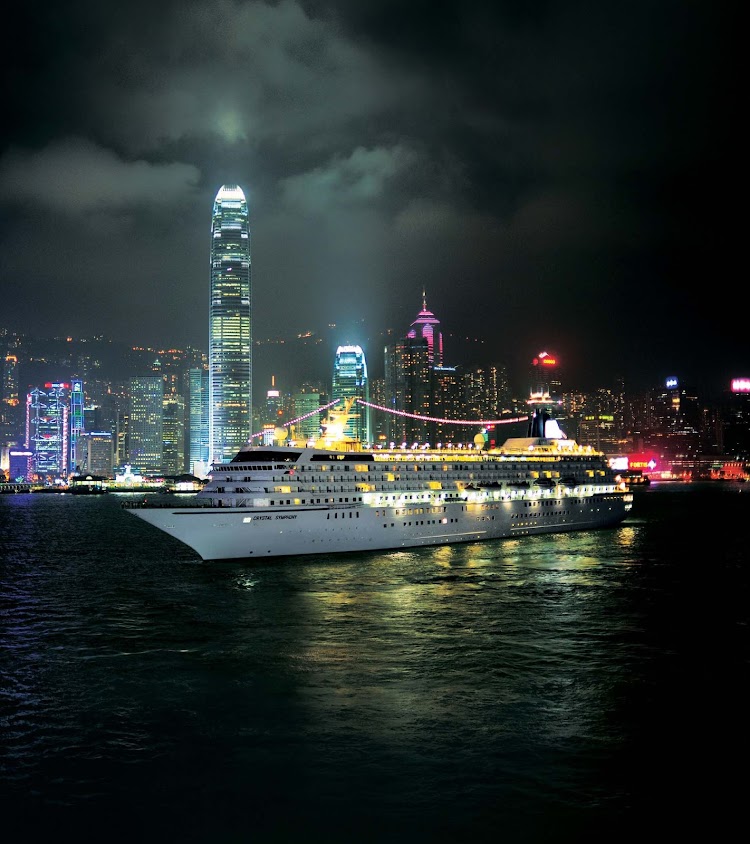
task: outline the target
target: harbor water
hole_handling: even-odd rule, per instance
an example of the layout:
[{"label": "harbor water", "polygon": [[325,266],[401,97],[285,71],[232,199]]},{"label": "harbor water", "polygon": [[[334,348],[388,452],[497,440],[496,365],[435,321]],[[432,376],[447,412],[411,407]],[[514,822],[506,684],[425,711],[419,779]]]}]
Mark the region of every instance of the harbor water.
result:
[{"label": "harbor water", "polygon": [[191,550],[121,509],[122,496],[0,495],[0,827],[5,844],[51,841],[330,842],[560,842],[676,840],[688,834],[719,842],[732,837],[743,806],[748,667],[748,523],[750,519],[750,483],[660,484],[636,490],[634,509],[622,525],[611,529],[405,551],[204,564]]}]

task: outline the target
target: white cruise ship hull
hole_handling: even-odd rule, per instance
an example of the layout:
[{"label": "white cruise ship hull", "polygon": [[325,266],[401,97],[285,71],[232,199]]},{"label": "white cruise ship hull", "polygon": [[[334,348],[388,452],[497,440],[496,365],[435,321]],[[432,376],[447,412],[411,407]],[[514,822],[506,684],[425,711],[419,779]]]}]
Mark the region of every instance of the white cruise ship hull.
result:
[{"label": "white cruise ship hull", "polygon": [[431,507],[428,502],[406,507],[382,507],[358,504],[321,506],[262,508],[151,505],[129,508],[130,512],[193,549],[204,560],[245,560],[285,556],[386,550],[439,545],[611,527],[622,521],[631,507],[632,495],[621,491],[579,494],[573,491],[557,496],[499,498],[477,496],[477,500],[442,502],[440,507]]}]

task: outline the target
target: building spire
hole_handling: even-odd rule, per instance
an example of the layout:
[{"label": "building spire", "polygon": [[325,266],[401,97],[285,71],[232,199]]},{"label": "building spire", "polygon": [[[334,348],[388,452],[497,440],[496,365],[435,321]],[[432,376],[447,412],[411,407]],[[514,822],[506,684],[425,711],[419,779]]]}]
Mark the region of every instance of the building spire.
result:
[{"label": "building spire", "polygon": [[426,302],[426,291],[424,287],[423,288],[423,311],[427,311]]}]

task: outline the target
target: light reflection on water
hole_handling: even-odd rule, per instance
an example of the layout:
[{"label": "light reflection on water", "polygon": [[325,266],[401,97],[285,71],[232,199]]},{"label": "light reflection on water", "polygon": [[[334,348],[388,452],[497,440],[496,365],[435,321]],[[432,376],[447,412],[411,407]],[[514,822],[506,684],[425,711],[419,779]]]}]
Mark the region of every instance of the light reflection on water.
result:
[{"label": "light reflection on water", "polygon": [[[512,843],[530,841],[600,839],[627,824],[658,829],[680,806],[659,788],[664,780],[687,787],[684,732],[672,714],[700,703],[702,722],[711,722],[717,748],[731,739],[732,715],[741,701],[748,611],[743,496],[639,492],[634,515],[616,529],[393,552],[222,565],[200,564],[190,550],[120,510],[108,497],[0,496],[0,629],[3,647],[0,653],[0,793],[7,830],[22,820],[27,840],[54,835],[60,823],[102,822],[110,841],[146,830],[185,840],[246,840],[249,817],[260,840],[393,841],[496,841],[500,829]],[[698,524],[713,547],[710,571],[694,549]],[[646,763],[658,749],[658,766]]]}]

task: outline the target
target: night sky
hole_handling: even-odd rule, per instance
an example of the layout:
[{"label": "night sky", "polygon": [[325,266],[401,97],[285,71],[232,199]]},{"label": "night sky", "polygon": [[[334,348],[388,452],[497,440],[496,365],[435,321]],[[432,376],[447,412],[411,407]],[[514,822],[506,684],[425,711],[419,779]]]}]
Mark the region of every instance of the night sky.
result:
[{"label": "night sky", "polygon": [[557,354],[572,382],[584,389],[611,385],[616,374],[632,386],[651,386],[670,376],[721,390],[733,375],[750,376],[746,283],[737,222],[744,200],[739,174],[739,80],[732,31],[737,27],[727,3],[636,0],[629,2],[476,2],[472,0],[337,0],[333,2],[74,2],[18,4],[4,21],[1,47],[4,126],[0,151],[0,328],[42,336],[103,334],[119,341],[155,346],[207,346],[210,222],[213,199],[222,183],[240,184],[250,207],[255,339],[324,331],[335,322],[340,342],[362,343],[369,356],[380,355],[384,330],[403,334],[421,307],[422,289],[445,334],[446,363],[462,363],[451,338],[470,337],[479,361],[524,365],[543,348]]}]

